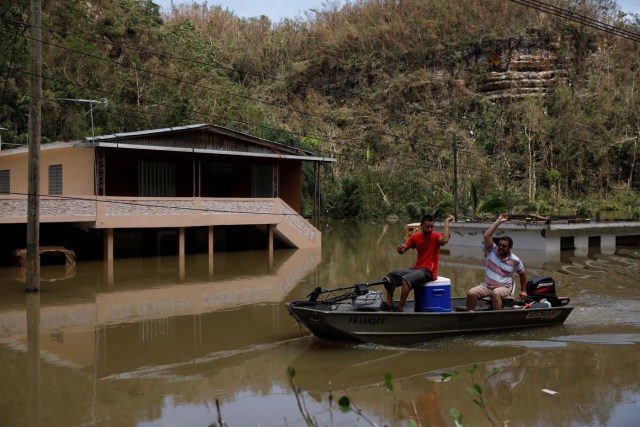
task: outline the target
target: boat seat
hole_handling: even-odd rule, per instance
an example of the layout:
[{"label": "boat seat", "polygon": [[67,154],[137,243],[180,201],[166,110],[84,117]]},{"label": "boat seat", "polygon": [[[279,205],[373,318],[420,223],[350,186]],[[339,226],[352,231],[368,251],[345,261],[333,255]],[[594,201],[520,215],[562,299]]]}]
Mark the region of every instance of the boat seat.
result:
[{"label": "boat seat", "polygon": [[[487,311],[491,310],[491,297],[487,296],[482,298],[478,300],[478,303],[474,311]],[[513,309],[515,304],[515,300],[512,296],[510,297],[503,298],[503,309]],[[454,307],[454,311],[467,311],[466,305],[459,305]]]},{"label": "boat seat", "polygon": [[[512,308],[515,304],[515,300],[513,296],[509,296],[511,297],[507,297],[503,298],[503,308]],[[490,308],[492,303],[490,295],[489,297],[485,297],[481,298],[481,301],[485,301]]]},{"label": "boat seat", "polygon": [[[502,298],[503,304],[503,309],[512,309],[515,304],[515,291],[516,287],[514,282],[511,292],[511,295]],[[480,299],[479,302],[486,302],[487,306],[486,310],[491,310],[492,303],[491,296],[487,296]],[[477,309],[476,309],[478,311],[482,311]]]}]

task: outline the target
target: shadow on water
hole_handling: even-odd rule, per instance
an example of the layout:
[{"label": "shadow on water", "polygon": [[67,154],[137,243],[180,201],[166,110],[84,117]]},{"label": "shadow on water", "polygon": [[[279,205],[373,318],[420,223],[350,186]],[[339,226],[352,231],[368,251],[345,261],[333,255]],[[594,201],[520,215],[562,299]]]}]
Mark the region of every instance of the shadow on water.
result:
[{"label": "shadow on water", "polygon": [[[470,384],[469,368],[477,366],[474,380],[481,384],[495,417],[512,425],[634,425],[640,404],[638,351],[640,347],[640,292],[635,278],[640,266],[640,254],[637,248],[618,248],[615,254],[565,252],[556,259],[527,262],[530,274],[554,276],[561,293],[569,295],[576,308],[563,327],[455,337],[404,348],[330,343],[307,336],[288,315],[284,302],[303,297],[316,286],[330,287],[376,280],[392,269],[412,264],[414,254],[397,255],[394,247],[404,239],[402,224],[340,223],[323,228],[323,250],[319,251],[276,251],[272,259],[262,252],[216,254],[213,263],[205,256],[149,258],[116,260],[111,266],[99,262],[78,264],[72,278],[44,283],[40,294],[26,294],[16,268],[0,269],[0,395],[0,426],[118,425],[123,426],[210,425],[218,419],[214,401],[220,401],[222,416],[230,426],[259,425],[263,426],[304,425],[286,374],[287,366],[293,366],[308,409],[324,425],[359,425],[355,414],[343,414],[327,404],[330,389],[336,397],[345,393],[378,424],[401,425],[411,418],[426,426],[453,425],[449,407],[463,411],[465,425],[484,425],[487,418],[465,390]],[[441,257],[440,275],[452,278],[454,294],[463,294],[469,286],[482,280],[484,260],[480,249],[461,255],[452,250]],[[440,383],[442,372],[460,371],[460,377]],[[394,388],[390,393],[384,386],[384,372],[392,373]],[[486,379],[495,367],[499,373]]]}]

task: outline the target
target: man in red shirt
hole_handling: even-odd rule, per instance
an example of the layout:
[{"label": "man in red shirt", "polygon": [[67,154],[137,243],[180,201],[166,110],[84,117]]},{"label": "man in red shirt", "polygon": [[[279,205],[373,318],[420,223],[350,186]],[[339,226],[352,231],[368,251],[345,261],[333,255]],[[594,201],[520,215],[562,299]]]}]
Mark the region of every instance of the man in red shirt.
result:
[{"label": "man in red shirt", "polygon": [[[412,268],[401,269],[390,272],[384,280],[387,292],[386,299],[386,305],[382,308],[387,310],[402,311],[409,293],[415,287],[436,279],[440,252],[440,247],[446,244],[450,239],[449,228],[449,222],[455,220],[454,215],[449,215],[444,222],[444,230],[442,234],[433,231],[434,221],[431,216],[424,216],[421,221],[421,231],[411,235],[404,244],[400,244],[397,248],[398,254],[403,254],[410,249],[417,249],[417,262]],[[397,306],[393,308],[393,295],[395,288],[402,286],[400,300]]]}]

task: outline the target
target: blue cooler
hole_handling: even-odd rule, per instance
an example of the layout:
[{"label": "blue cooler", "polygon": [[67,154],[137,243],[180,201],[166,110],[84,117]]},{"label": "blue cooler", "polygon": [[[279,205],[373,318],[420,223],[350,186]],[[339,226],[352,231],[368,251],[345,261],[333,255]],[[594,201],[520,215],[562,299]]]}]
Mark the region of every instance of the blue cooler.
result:
[{"label": "blue cooler", "polygon": [[439,276],[437,280],[428,282],[414,289],[415,299],[415,307],[414,311],[419,312],[451,312],[451,282],[449,278]]}]

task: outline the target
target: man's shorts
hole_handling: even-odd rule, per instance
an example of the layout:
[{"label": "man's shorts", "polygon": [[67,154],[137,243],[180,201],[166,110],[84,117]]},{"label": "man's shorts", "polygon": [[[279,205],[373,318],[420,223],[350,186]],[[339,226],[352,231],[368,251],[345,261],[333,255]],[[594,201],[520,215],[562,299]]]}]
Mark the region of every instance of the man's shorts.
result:
[{"label": "man's shorts", "polygon": [[433,280],[432,272],[430,270],[422,269],[413,269],[408,268],[404,269],[400,269],[391,272],[387,274],[388,283],[384,285],[386,290],[393,294],[393,288],[402,286],[402,279],[406,280],[409,285],[410,289],[414,289],[416,285],[419,286]]},{"label": "man's shorts", "polygon": [[476,299],[479,299],[484,297],[491,296],[495,290],[503,299],[511,296],[512,294],[511,290],[507,287],[499,287],[492,289],[483,282],[479,285],[472,288],[467,293],[472,296]]}]

